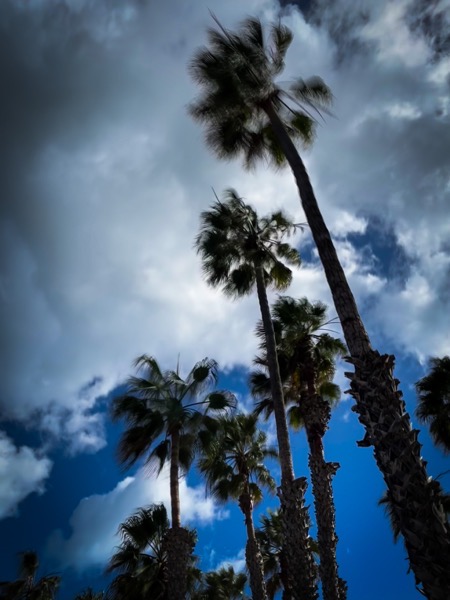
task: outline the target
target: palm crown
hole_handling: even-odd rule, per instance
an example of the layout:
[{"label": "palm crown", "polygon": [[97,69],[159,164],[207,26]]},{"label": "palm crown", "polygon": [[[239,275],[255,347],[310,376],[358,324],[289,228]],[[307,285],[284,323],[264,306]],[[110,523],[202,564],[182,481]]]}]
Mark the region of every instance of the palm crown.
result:
[{"label": "palm crown", "polygon": [[39,559],[37,553],[33,551],[20,552],[19,577],[17,580],[9,582],[8,581],[0,582],[0,600],[53,600],[60,583],[60,576],[54,575],[48,575],[38,579],[36,578],[39,568]]},{"label": "palm crown", "polygon": [[254,504],[262,499],[261,485],[273,492],[275,488],[275,483],[263,461],[268,457],[277,458],[277,453],[275,449],[267,445],[267,435],[262,431],[257,429],[256,416],[240,414],[232,417],[220,419],[220,426],[219,433],[215,441],[211,443],[199,462],[200,471],[205,475],[208,489],[214,497],[223,502],[230,498],[237,499],[246,491],[247,486]]},{"label": "palm crown", "polygon": [[248,596],[244,594],[244,590],[247,579],[246,575],[240,572],[235,573],[233,566],[219,568],[217,571],[208,572],[204,576],[204,581],[202,587],[198,592],[191,595],[192,600],[249,600]]},{"label": "palm crown", "polygon": [[121,439],[118,449],[120,461],[126,465],[132,465],[139,458],[148,452],[147,462],[155,465],[159,473],[169,457],[171,433],[178,431],[180,435],[179,463],[182,469],[187,470],[192,463],[198,440],[198,429],[203,425],[213,424],[213,418],[209,416],[210,412],[221,411],[233,405],[235,396],[226,391],[209,391],[217,380],[217,362],[206,358],[195,365],[184,380],[177,371],[162,371],[155,358],[144,355],[135,360],[136,367],[145,370],[144,377],[130,377],[128,384],[128,393],[116,399],[113,406],[113,418],[118,419],[123,418],[128,426]]},{"label": "palm crown", "polygon": [[262,24],[258,18],[248,18],[243,22],[239,33],[228,32],[215,18],[217,29],[208,29],[208,46],[199,49],[190,64],[190,71],[193,78],[201,87],[202,95],[189,106],[192,117],[206,125],[206,139],[209,146],[222,158],[231,158],[243,153],[247,167],[251,167],[259,159],[266,158],[277,165],[285,163],[285,156],[274,134],[266,111],[269,103],[277,112],[291,138],[297,138],[309,145],[313,138],[315,121],[311,110],[319,114],[327,109],[333,99],[329,89],[318,76],[305,80],[298,78],[285,88],[274,81],[284,70],[286,53],[293,39],[292,32],[285,25],[275,24],[271,27],[269,36],[265,36]]},{"label": "palm crown", "polygon": [[430,423],[430,432],[436,444],[442,448],[446,453],[450,452],[450,357],[446,356],[442,358],[431,358],[430,363],[431,368],[430,372],[416,383],[416,389],[419,402],[416,410],[416,414],[419,420],[424,423]]},{"label": "palm crown", "polygon": [[203,435],[208,437],[209,433],[215,426],[215,419],[208,414],[220,412],[234,405],[234,395],[228,392],[210,390],[217,380],[217,362],[206,358],[197,363],[184,380],[178,371],[162,371],[156,360],[152,357],[144,355],[135,360],[135,365],[145,372],[143,377],[130,377],[128,384],[128,393],[115,399],[113,406],[113,418],[125,420],[127,427],[119,443],[118,452],[120,461],[126,465],[130,465],[147,453],[146,463],[156,468],[158,475],[166,462],[170,462],[170,485],[172,528],[180,528],[179,473],[188,471]]},{"label": "palm crown", "polygon": [[[121,538],[121,543],[110,560],[107,571],[117,573],[109,588],[107,597],[111,600],[120,600],[125,597],[163,599],[167,597],[167,554],[164,541],[169,529],[169,522],[164,504],[142,507],[120,524],[118,531]],[[189,576],[196,578],[198,571],[194,566],[196,558],[191,556]]]},{"label": "palm crown", "polygon": [[224,202],[217,201],[210,209],[201,213],[201,230],[196,239],[196,247],[203,260],[203,270],[209,283],[213,286],[222,285],[225,293],[231,296],[240,296],[248,293],[253,289],[256,279],[256,268],[263,268],[265,284],[281,289],[288,287],[292,278],[292,270],[283,263],[299,266],[301,261],[296,249],[282,241],[283,237],[290,237],[298,227],[281,211],[275,212],[268,216],[260,218],[252,207],[244,202],[235,191],[230,189],[226,193]]},{"label": "palm crown", "polygon": [[[340,388],[332,382],[335,371],[335,359],[346,354],[346,347],[341,340],[330,335],[324,331],[329,323],[326,316],[327,306],[321,302],[311,303],[306,298],[298,299],[287,297],[279,297],[272,307],[273,322],[276,339],[281,378],[284,383],[284,397],[287,404],[294,404],[288,412],[290,423],[295,429],[302,425],[302,418],[297,406],[300,396],[307,386],[307,377],[313,376],[320,394],[332,405],[340,399]],[[267,418],[273,409],[269,381],[265,370],[259,370],[252,373],[250,378],[252,394],[260,399],[256,406],[256,414],[264,412]],[[261,321],[257,327],[257,334],[261,341],[262,354],[255,359],[255,364],[266,367],[267,363],[264,338],[264,330]]]}]

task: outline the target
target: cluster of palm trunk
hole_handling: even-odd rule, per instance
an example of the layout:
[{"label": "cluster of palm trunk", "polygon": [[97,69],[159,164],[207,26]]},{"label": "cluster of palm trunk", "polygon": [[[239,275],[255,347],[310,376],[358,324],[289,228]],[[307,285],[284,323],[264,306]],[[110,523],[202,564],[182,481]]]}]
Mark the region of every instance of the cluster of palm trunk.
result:
[{"label": "cluster of palm trunk", "polygon": [[[443,600],[450,597],[450,528],[443,505],[444,496],[440,484],[428,476],[418,440],[418,431],[413,428],[394,374],[394,356],[379,354],[372,346],[328,229],[321,214],[307,171],[295,144],[298,139],[307,143],[312,140],[315,122],[314,113],[321,115],[329,109],[332,93],[320,78],[315,77],[305,81],[299,78],[286,87],[276,81],[283,70],[286,53],[292,40],[292,32],[280,23],[273,25],[267,36],[259,19],[248,18],[237,32],[228,31],[215,18],[215,26],[208,31],[208,45],[198,50],[190,65],[191,74],[200,88],[200,97],[190,105],[190,114],[205,126],[207,143],[219,158],[243,157],[245,166],[250,167],[262,158],[278,166],[287,163],[292,170],[306,218],[322,264],[344,335],[349,354],[348,361],[355,369],[346,373],[351,382],[350,393],[355,401],[353,408],[365,430],[365,438],[358,444],[373,447],[374,456],[386,483],[389,500],[408,554],[409,563],[421,591],[428,599]],[[265,282],[276,282],[281,270],[277,262],[269,270],[261,257],[260,263],[254,262],[256,284],[266,336],[266,346],[282,473],[279,495],[283,514],[291,517],[297,528],[295,539],[285,530],[287,549],[306,548],[303,501],[305,482],[294,478],[289,449],[280,373],[276,357],[276,343],[264,289]],[[236,265],[231,283],[225,275],[230,269],[230,262],[239,260],[234,253],[215,262],[210,255],[222,246],[206,239],[202,249],[205,271],[211,284],[223,284],[225,292],[234,293],[250,283],[249,267]],[[305,552],[294,556],[289,549],[286,556],[289,575],[301,590],[293,590],[294,597],[316,598],[312,558]],[[259,250],[251,248],[256,258]],[[251,228],[252,217],[249,213],[248,221]],[[342,585],[339,594],[344,594]]]},{"label": "cluster of palm trunk", "polygon": [[[161,508],[146,516],[150,523],[159,517],[166,530],[143,526],[145,511],[126,522],[121,530],[124,543],[111,562],[110,570],[126,569],[115,581],[119,599],[123,589],[134,590],[133,585],[151,586],[152,598],[186,599],[195,568],[192,562],[194,533],[182,527],[178,480],[181,472],[186,472],[198,454],[197,466],[206,481],[207,491],[220,501],[236,500],[243,514],[247,538],[245,556],[253,600],[272,598],[280,586],[285,598],[316,598],[319,574],[325,600],[345,599],[346,583],[337,575],[335,515],[331,480],[339,465],[325,461],[322,439],[327,429],[331,403],[339,397],[339,388],[332,382],[336,357],[347,351],[340,340],[321,330],[328,324],[325,305],[281,296],[267,316],[275,346],[275,364],[270,362],[264,318],[257,328],[261,343],[261,355],[254,360],[260,368],[251,375],[252,392],[257,400],[253,414],[234,413],[235,398],[230,392],[210,388],[216,382],[217,364],[207,358],[196,365],[184,380],[177,371],[163,371],[154,357],[142,356],[136,361],[141,377],[131,377],[127,393],[114,400],[113,417],[125,419],[127,426],[119,445],[119,458],[127,465],[144,456],[160,470],[169,462],[172,520],[168,529]],[[228,268],[220,275],[234,295],[248,292],[261,278],[260,305],[268,305],[266,288],[270,282],[285,288],[293,274],[284,262],[298,263],[298,252],[283,239],[296,228],[282,212],[261,218],[232,191],[227,198],[202,215],[202,225],[197,244],[211,275],[218,277],[226,250]],[[310,467],[318,529],[317,552],[320,558],[318,574],[309,531],[310,518],[304,502],[305,478],[295,479],[285,412],[285,405],[293,427],[304,426],[310,447]],[[266,551],[262,554],[260,541],[268,540],[255,532],[253,508],[262,498],[263,488],[275,494],[277,486],[265,463],[271,458],[280,461],[282,476],[278,491],[281,509],[265,530],[275,532],[282,541],[280,552],[276,558],[278,586]],[[258,417],[263,410],[267,418],[276,410],[273,381],[274,368],[280,381],[280,388],[275,391],[282,396],[282,417],[286,432],[284,453],[268,446],[265,432],[258,427]],[[143,560],[142,551],[156,537],[161,552]],[[198,590],[194,598],[203,598]]]}]

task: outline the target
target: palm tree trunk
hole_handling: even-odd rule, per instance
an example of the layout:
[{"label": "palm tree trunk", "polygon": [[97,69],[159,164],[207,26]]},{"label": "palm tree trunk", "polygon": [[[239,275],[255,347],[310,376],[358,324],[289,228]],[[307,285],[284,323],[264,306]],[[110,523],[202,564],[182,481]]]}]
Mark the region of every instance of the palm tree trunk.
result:
[{"label": "palm tree trunk", "polygon": [[167,598],[170,600],[185,600],[187,591],[187,577],[189,560],[195,545],[193,534],[188,530],[182,527],[169,529],[164,540],[165,549],[167,553]]},{"label": "palm tree trunk", "polygon": [[263,564],[260,549],[255,534],[253,519],[253,503],[247,485],[247,489],[245,493],[241,494],[239,498],[239,506],[244,515],[247,534],[246,553],[246,562],[249,574],[249,581],[253,600],[267,600],[267,596],[265,582],[263,572]]},{"label": "palm tree trunk", "polygon": [[320,558],[319,571],[322,583],[323,600],[346,600],[346,582],[339,577],[336,553],[338,539],[335,526],[335,509],[332,485],[332,478],[339,467],[338,463],[325,462],[323,436],[326,431],[331,414],[329,403],[316,393],[315,385],[310,383],[308,393],[303,395],[300,405],[307,435],[310,452],[308,461],[311,475],[311,480],[317,526],[317,534]]},{"label": "palm tree trunk", "polygon": [[171,436],[171,450],[170,473],[170,486],[171,512],[172,528],[177,528],[181,526],[179,489],[179,459],[180,437],[179,429],[175,429]]},{"label": "palm tree trunk", "polygon": [[305,505],[305,494],[307,485],[305,477],[294,479],[294,472],[284,402],[276,348],[276,342],[264,279],[264,273],[262,267],[256,266],[256,274],[257,292],[265,334],[269,372],[279,450],[281,473],[281,485],[278,491],[283,522],[284,546],[292,595],[295,600],[315,600],[318,596],[317,586],[316,567],[309,545],[309,529],[310,521],[308,511]]},{"label": "palm tree trunk", "polygon": [[339,260],[333,243],[320,211],[304,164],[270,100],[263,107],[295,177],[304,211],[322,263],[351,356],[350,362],[354,365],[355,373],[346,374],[351,380],[351,394],[357,403],[353,408],[366,430],[365,438],[359,445],[368,446],[373,445],[375,458],[396,508],[411,567],[415,574],[417,583],[422,584],[425,595],[431,600],[444,600],[450,597],[450,527],[446,519],[441,500],[442,490],[438,482],[428,478],[424,462],[421,456],[421,446],[417,440],[418,430],[413,430],[397,381],[393,376],[394,357],[380,354],[372,349],[368,335],[361,320],[354,298]]},{"label": "palm tree trunk", "polygon": [[256,267],[256,274],[257,292],[264,329],[267,352],[267,359],[270,381],[278,443],[279,449],[279,456],[281,471],[281,482],[292,482],[294,479],[294,473],[291,449],[282,388],[282,383],[279,369],[275,335],[269,306],[264,278],[264,273],[262,267]]},{"label": "palm tree trunk", "polygon": [[195,544],[192,533],[186,529],[181,527],[179,491],[179,456],[180,434],[178,429],[175,429],[171,436],[170,488],[172,525],[165,537],[164,543],[167,554],[167,594],[169,599],[178,600],[185,600],[187,589],[187,576],[189,560]]}]

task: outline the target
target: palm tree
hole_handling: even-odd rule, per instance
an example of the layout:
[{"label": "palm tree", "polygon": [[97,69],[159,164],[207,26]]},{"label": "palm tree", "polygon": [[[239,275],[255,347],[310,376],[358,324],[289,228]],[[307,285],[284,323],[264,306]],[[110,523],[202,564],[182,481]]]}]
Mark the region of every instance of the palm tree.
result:
[{"label": "palm tree", "polygon": [[450,453],[450,356],[445,356],[442,358],[430,358],[430,372],[415,384],[419,402],[416,412],[417,418],[423,423],[430,424],[430,432],[435,444],[443,449],[445,453]]},{"label": "palm tree", "polygon": [[[347,347],[339,340],[322,330],[329,324],[327,317],[327,306],[320,302],[311,303],[305,298],[298,300],[288,297],[279,297],[272,309],[274,330],[276,338],[280,372],[284,386],[284,396],[287,403],[295,403],[289,412],[291,424],[295,426],[301,425],[305,427],[310,451],[309,460],[317,526],[320,561],[319,571],[321,577],[324,600],[344,600],[346,596],[346,583],[339,577],[336,557],[337,537],[335,529],[335,510],[332,486],[332,478],[339,467],[338,463],[325,461],[323,439],[331,416],[330,405],[340,398],[340,390],[332,381],[334,375],[336,357],[345,355]],[[273,411],[273,403],[267,393],[270,389],[266,372],[260,371],[251,375],[252,394],[264,398],[256,405],[256,414],[264,412],[266,417]],[[267,362],[262,324],[258,324],[257,333],[262,340],[263,356],[256,359],[256,363],[266,366]]]},{"label": "palm tree", "polygon": [[282,589],[283,591],[282,596],[283,600],[291,600],[292,596],[287,575],[286,560],[285,553],[283,549],[283,526],[280,512],[276,511],[260,517],[261,526],[256,531],[256,537],[260,546],[263,562],[263,569],[266,580],[266,588],[269,600],[274,600],[277,593]]},{"label": "palm tree", "polygon": [[139,509],[119,526],[118,532],[122,541],[109,562],[107,572],[117,574],[109,589],[109,599],[120,599],[125,592],[130,596],[143,599],[150,596],[156,600],[166,598],[167,586],[167,554],[164,547],[164,540],[169,530],[169,523],[165,506],[161,504]]},{"label": "palm tree", "polygon": [[251,600],[244,594],[244,590],[247,579],[245,573],[235,573],[234,568],[231,566],[221,568],[216,571],[212,571],[204,574],[204,580],[203,584],[198,592],[191,596],[191,600]]},{"label": "palm tree", "polygon": [[313,558],[308,550],[309,526],[308,510],[305,506],[304,496],[307,484],[305,478],[295,479],[283,395],[277,356],[275,336],[267,296],[267,286],[281,290],[287,288],[292,278],[292,271],[283,261],[296,266],[301,263],[297,250],[282,240],[294,232],[297,226],[281,212],[275,212],[266,217],[260,218],[252,207],[244,203],[234,190],[227,190],[224,202],[217,201],[210,209],[201,213],[201,229],[196,241],[196,247],[203,260],[203,269],[208,283],[213,286],[222,286],[224,293],[232,297],[238,297],[249,293],[256,287],[264,330],[278,443],[281,472],[281,485],[278,491],[285,525],[285,544],[290,577],[298,583],[299,592],[305,600],[314,600],[317,596],[316,570]]},{"label": "palm tree", "polygon": [[170,463],[171,526],[165,537],[168,575],[168,594],[171,600],[181,600],[185,598],[187,582],[189,558],[194,546],[194,540],[191,532],[181,526],[180,511],[179,482],[180,474],[186,473],[193,461],[198,446],[200,429],[214,426],[214,418],[209,414],[221,412],[234,404],[234,396],[228,392],[210,390],[217,380],[217,362],[206,358],[195,365],[185,379],[180,376],[178,366],[176,371],[162,371],[155,358],[144,355],[135,360],[136,367],[143,371],[143,377],[133,377],[129,378],[128,393],[115,399],[113,406],[113,418],[125,420],[127,427],[119,443],[118,452],[120,462],[127,466],[134,464],[140,457],[147,456],[146,462],[155,467],[159,475],[165,463]]},{"label": "palm tree", "polygon": [[268,457],[277,458],[277,452],[266,444],[266,434],[257,428],[257,416],[239,414],[233,417],[221,419],[218,436],[205,450],[199,461],[200,472],[205,476],[208,489],[216,499],[222,502],[232,499],[236,499],[243,514],[247,532],[246,559],[253,600],[263,600],[267,598],[263,576],[261,555],[255,535],[253,516],[253,506],[262,500],[262,486],[273,492],[276,488],[275,483],[263,461]]},{"label": "palm tree", "polygon": [[411,566],[426,595],[434,600],[450,597],[450,527],[446,520],[440,499],[440,490],[428,478],[417,437],[418,432],[412,429],[410,419],[393,373],[394,356],[380,354],[372,348],[332,240],[321,213],[307,172],[294,142],[299,139],[310,143],[314,128],[313,112],[323,113],[331,103],[332,95],[327,86],[317,77],[304,81],[298,78],[286,89],[275,81],[283,70],[286,53],[292,39],[292,31],[280,24],[274,25],[267,39],[259,19],[248,18],[237,33],[227,31],[216,19],[217,29],[209,29],[209,45],[198,50],[190,65],[191,74],[202,90],[202,96],[190,106],[190,115],[206,125],[206,141],[219,157],[228,158],[243,155],[246,166],[251,167],[260,158],[267,158],[278,166],[285,161],[289,164],[297,184],[302,205],[329,285],[351,357],[347,360],[354,365],[355,372],[346,374],[351,380],[351,393],[357,403],[354,408],[366,430],[363,446],[374,446],[374,455],[388,488],[402,515],[401,526]]},{"label": "palm tree", "polygon": [[19,579],[9,582],[0,582],[0,600],[53,600],[59,586],[61,578],[56,575],[48,575],[36,580],[36,578],[39,567],[39,561],[37,553],[33,551],[20,552]]}]

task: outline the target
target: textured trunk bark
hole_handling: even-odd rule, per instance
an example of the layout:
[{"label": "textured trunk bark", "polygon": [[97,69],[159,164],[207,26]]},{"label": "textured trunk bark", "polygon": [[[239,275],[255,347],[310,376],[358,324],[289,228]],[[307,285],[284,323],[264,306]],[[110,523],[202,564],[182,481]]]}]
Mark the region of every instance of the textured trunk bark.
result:
[{"label": "textured trunk bark", "polygon": [[429,480],[420,451],[421,447],[417,440],[418,431],[413,429],[393,373],[394,357],[380,354],[372,349],[369,338],[361,320],[354,298],[337,255],[335,248],[318,206],[306,169],[282,122],[271,103],[267,102],[263,107],[292,170],[299,190],[302,206],[320,257],[351,356],[350,362],[354,365],[355,373],[346,374],[351,380],[351,393],[357,403],[353,408],[366,430],[366,437],[359,445],[374,446],[374,454],[397,510],[399,524],[405,543],[411,567],[426,596],[431,600],[444,600],[450,598],[450,530],[440,499],[441,488],[437,481]]},{"label": "textured trunk bark", "polygon": [[263,570],[263,562],[259,546],[255,534],[253,519],[253,503],[247,486],[247,491],[239,497],[239,506],[244,515],[247,534],[246,553],[246,562],[249,574],[249,582],[253,600],[267,600],[267,596]]},{"label": "textured trunk bark", "polygon": [[288,573],[288,569],[285,550],[282,549],[280,555],[280,578],[283,588],[282,596],[282,600],[293,600],[293,596],[291,590],[291,586],[289,580]]},{"label": "textured trunk bark", "polygon": [[189,560],[194,548],[194,541],[192,533],[183,527],[170,528],[166,535],[164,542],[167,555],[167,596],[168,600],[185,600],[187,593],[187,577]]},{"label": "textured trunk bark", "polygon": [[179,485],[179,454],[180,436],[179,429],[175,429],[171,435],[170,491],[171,501],[171,511],[172,525],[165,538],[165,544],[167,555],[167,595],[170,600],[185,600],[187,591],[187,575],[189,560],[194,547],[194,543],[192,533],[181,527],[180,510]]},{"label": "textured trunk bark", "polygon": [[286,570],[288,581],[288,589],[293,600],[314,600],[318,599],[317,580],[317,570],[310,546],[310,538],[309,533],[310,521],[308,509],[305,505],[305,494],[307,486],[306,478],[302,477],[290,482],[286,482],[278,488],[278,494],[280,501],[283,530],[283,550],[286,561]]},{"label": "textured trunk bark", "polygon": [[339,467],[338,463],[325,462],[324,450],[322,439],[327,429],[331,413],[329,403],[317,394],[314,381],[308,381],[308,393],[301,399],[301,408],[310,450],[309,463],[317,527],[317,533],[320,558],[319,571],[322,583],[323,600],[346,600],[346,582],[339,578],[336,551],[338,539],[335,527],[335,510],[332,485],[332,478]]},{"label": "textured trunk bark", "polygon": [[279,370],[275,336],[266,290],[263,271],[262,267],[256,267],[256,273],[257,293],[264,327],[270,380],[279,450],[281,473],[281,485],[278,491],[280,501],[285,541],[285,552],[287,567],[287,572],[293,598],[297,600],[314,600],[318,597],[316,567],[309,545],[309,529],[310,521],[308,511],[305,505],[306,478],[295,479],[282,389],[282,384]]}]

